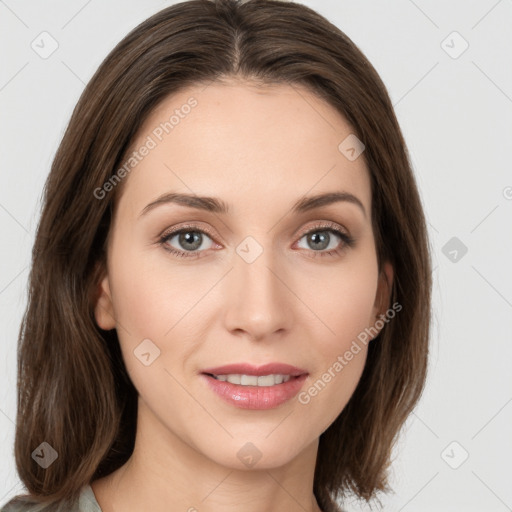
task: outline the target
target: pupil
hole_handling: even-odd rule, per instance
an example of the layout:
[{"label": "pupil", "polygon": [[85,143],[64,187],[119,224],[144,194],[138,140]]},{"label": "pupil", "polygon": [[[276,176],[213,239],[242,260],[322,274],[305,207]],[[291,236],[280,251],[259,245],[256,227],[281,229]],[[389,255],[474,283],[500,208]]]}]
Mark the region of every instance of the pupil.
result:
[{"label": "pupil", "polygon": [[320,232],[310,235],[310,240],[314,243],[312,244],[318,243],[317,237],[319,240],[320,241],[321,247],[316,246],[318,247],[315,248],[325,249],[328,245],[328,237],[325,232]]},{"label": "pupil", "polygon": [[[191,249],[196,249],[201,246],[200,239],[200,234],[196,232],[185,232],[180,235],[180,243],[185,247],[187,247],[187,244],[193,246],[187,248]],[[195,241],[194,243],[194,239],[195,237]]]}]

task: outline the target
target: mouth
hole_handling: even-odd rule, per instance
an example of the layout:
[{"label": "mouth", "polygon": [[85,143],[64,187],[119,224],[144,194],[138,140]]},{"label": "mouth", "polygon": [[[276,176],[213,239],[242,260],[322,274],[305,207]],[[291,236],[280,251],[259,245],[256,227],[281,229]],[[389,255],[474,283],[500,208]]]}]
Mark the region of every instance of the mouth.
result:
[{"label": "mouth", "polygon": [[242,363],[207,369],[201,372],[208,387],[220,397],[235,407],[249,409],[272,409],[286,402],[295,396],[303,385],[309,374],[306,370],[285,364],[277,363],[272,363],[257,367],[246,363]]}]

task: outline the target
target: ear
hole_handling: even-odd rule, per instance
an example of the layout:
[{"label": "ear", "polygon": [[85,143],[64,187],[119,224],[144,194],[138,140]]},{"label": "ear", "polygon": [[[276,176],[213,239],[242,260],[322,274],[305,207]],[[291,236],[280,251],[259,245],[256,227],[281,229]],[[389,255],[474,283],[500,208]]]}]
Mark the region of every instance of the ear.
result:
[{"label": "ear", "polygon": [[105,330],[112,330],[116,325],[108,275],[106,272],[97,286],[94,308],[95,319],[99,327]]},{"label": "ear", "polygon": [[394,270],[390,262],[386,260],[383,264],[378,280],[378,284],[375,301],[372,313],[373,324],[375,324],[381,315],[383,315],[389,309],[394,276]]}]

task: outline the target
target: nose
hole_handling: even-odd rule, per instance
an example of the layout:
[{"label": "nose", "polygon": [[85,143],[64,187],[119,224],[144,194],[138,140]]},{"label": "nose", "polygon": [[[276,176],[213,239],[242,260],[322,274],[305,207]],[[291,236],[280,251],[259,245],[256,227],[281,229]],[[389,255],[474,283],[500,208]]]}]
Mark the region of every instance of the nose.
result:
[{"label": "nose", "polygon": [[228,331],[239,336],[244,335],[252,340],[257,341],[267,339],[283,334],[291,329],[297,299],[289,288],[287,276],[284,266],[277,264],[270,249],[265,249],[255,260],[251,262],[238,254],[234,254],[233,267],[226,281],[223,297],[227,297],[225,303],[225,326]]}]

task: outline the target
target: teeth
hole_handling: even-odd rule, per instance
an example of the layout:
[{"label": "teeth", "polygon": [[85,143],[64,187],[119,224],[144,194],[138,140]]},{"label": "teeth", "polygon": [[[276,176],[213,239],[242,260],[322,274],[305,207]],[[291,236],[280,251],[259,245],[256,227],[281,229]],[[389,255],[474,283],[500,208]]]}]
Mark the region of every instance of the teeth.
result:
[{"label": "teeth", "polygon": [[263,387],[274,386],[274,385],[289,381],[291,377],[290,375],[275,374],[263,376],[257,376],[238,374],[229,374],[227,375],[213,375],[217,380],[224,381],[234,384],[250,386],[259,386]]}]

